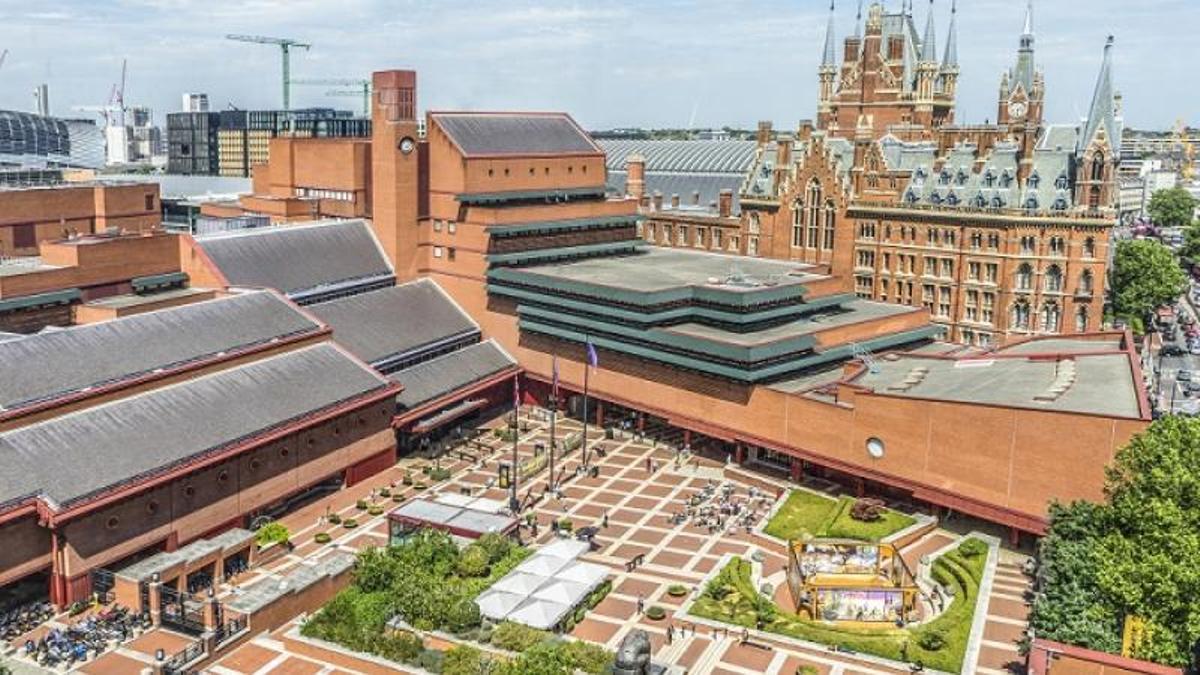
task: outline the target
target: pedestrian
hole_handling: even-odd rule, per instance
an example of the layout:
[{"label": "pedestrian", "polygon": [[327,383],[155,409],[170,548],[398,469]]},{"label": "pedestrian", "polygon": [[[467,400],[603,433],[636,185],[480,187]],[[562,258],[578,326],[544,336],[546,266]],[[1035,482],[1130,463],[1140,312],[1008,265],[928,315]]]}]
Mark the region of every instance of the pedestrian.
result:
[{"label": "pedestrian", "polygon": [[669,645],[673,643],[674,632],[673,625],[669,623],[667,631],[667,644]]},{"label": "pedestrian", "polygon": [[648,473],[651,472],[652,463],[652,459],[648,456],[645,461],[646,463],[646,470]]},{"label": "pedestrian", "polygon": [[640,615],[644,613],[644,597],[639,594],[637,601],[637,613]]},{"label": "pedestrian", "polygon": [[744,644],[748,642],[750,637],[749,633],[748,628],[743,628],[741,639],[741,643]]},{"label": "pedestrian", "polygon": [[606,510],[603,514],[602,523],[602,527],[607,530],[608,524],[608,514]]}]

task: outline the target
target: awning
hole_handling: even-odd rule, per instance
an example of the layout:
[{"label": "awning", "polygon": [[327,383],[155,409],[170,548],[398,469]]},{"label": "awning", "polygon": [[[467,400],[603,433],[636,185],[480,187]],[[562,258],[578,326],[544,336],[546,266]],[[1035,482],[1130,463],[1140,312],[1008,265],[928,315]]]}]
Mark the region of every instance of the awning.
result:
[{"label": "awning", "polygon": [[414,433],[425,433],[466,415],[487,405],[486,399],[469,399],[421,420],[413,428]]},{"label": "awning", "polygon": [[188,274],[181,272],[169,273],[139,277],[134,278],[130,281],[134,291],[138,292],[151,289],[183,284],[188,281]]},{"label": "awning", "polygon": [[80,298],[82,293],[76,287],[63,290],[0,300],[0,312],[4,312],[26,308],[69,303]]},{"label": "awning", "polygon": [[571,606],[538,599],[530,599],[508,615],[508,620],[538,629],[547,630],[556,626],[564,615],[571,610]]}]

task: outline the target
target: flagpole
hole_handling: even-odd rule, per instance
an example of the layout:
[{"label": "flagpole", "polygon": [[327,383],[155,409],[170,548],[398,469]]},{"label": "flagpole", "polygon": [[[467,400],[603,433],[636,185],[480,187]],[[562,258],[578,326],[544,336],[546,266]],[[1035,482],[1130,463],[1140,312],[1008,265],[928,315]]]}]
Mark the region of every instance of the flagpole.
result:
[{"label": "flagpole", "polygon": [[555,425],[557,410],[558,384],[558,373],[556,355],[552,363],[552,389],[550,397],[550,433],[549,456],[549,478],[548,487],[552,492],[555,488],[556,483],[555,474],[554,456],[556,440]]},{"label": "flagpole", "polygon": [[589,375],[591,367],[589,359],[585,358],[584,386],[583,397],[583,426],[582,449],[582,466],[585,471],[588,467],[588,438],[587,434],[588,428]]},{"label": "flagpole", "polygon": [[519,402],[520,398],[519,381],[519,374],[514,379],[514,397],[513,420],[511,427],[513,437],[512,456],[512,462],[510,480],[511,491],[510,500],[510,508],[516,517],[519,513],[518,486],[519,467],[518,462],[519,418]]}]

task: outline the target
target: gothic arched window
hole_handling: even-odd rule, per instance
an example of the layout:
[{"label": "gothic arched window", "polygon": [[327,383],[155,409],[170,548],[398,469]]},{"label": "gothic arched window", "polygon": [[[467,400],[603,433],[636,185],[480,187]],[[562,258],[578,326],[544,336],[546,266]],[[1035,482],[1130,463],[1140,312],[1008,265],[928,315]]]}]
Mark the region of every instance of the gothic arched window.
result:
[{"label": "gothic arched window", "polygon": [[833,200],[827,200],[824,209],[824,227],[822,248],[826,250],[832,250],[834,245],[836,208]]},{"label": "gothic arched window", "polygon": [[807,248],[817,248],[819,241],[820,213],[822,201],[822,190],[819,182],[814,179],[809,184],[806,198],[807,206],[806,210]]}]

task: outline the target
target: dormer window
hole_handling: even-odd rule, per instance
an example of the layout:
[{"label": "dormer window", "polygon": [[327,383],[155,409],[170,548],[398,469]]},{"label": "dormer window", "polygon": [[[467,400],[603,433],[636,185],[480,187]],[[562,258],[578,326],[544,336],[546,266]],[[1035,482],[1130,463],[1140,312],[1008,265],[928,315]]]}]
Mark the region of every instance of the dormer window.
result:
[{"label": "dormer window", "polygon": [[960,201],[957,195],[951,192],[946,199],[946,203],[952,206],[957,206]]},{"label": "dormer window", "polygon": [[1064,190],[1068,188],[1068,178],[1064,172],[1058,176],[1055,182],[1055,187],[1060,190]]},{"label": "dormer window", "polygon": [[1056,211],[1062,211],[1066,210],[1068,206],[1066,198],[1063,196],[1059,196],[1055,201],[1052,208]]},{"label": "dormer window", "polygon": [[992,196],[991,205],[994,208],[1002,208],[1004,205],[1003,199],[998,195]]},{"label": "dormer window", "polygon": [[1013,176],[1006,170],[1001,177],[1001,186],[1004,188],[1010,188],[1013,181]]},{"label": "dormer window", "polygon": [[991,188],[995,186],[995,176],[993,172],[989,169],[984,176],[984,180],[985,186]]},{"label": "dormer window", "polygon": [[915,204],[918,200],[918,196],[913,190],[909,189],[905,195],[905,201],[910,204]]},{"label": "dormer window", "polygon": [[977,194],[974,198],[972,203],[974,207],[978,208],[982,208],[986,206],[986,200],[982,194]]},{"label": "dormer window", "polygon": [[1040,182],[1040,178],[1036,172],[1031,174],[1027,180],[1027,184],[1030,189],[1038,189]]},{"label": "dormer window", "polygon": [[1024,205],[1026,210],[1033,211],[1037,210],[1038,206],[1038,201],[1035,195],[1030,194],[1027,198]]},{"label": "dormer window", "polygon": [[968,177],[965,171],[960,168],[956,175],[956,181],[959,186],[965,185],[968,179]]},{"label": "dormer window", "polygon": [[945,186],[950,184],[951,176],[948,171],[943,170],[939,176],[939,184]]},{"label": "dormer window", "polygon": [[931,203],[936,205],[942,203],[942,198],[936,191],[930,195],[929,200]]}]

